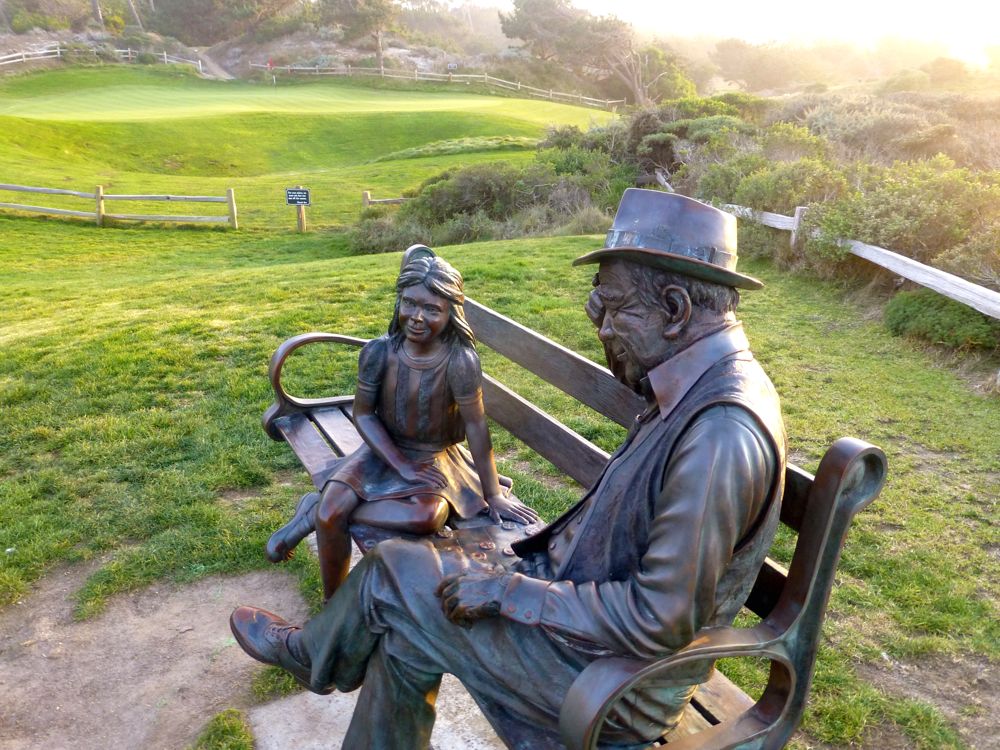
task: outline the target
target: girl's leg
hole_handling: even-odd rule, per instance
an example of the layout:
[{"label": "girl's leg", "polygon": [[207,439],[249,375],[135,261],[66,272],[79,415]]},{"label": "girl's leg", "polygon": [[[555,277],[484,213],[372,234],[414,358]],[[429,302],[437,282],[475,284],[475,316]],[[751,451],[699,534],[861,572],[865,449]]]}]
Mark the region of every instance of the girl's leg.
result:
[{"label": "girl's leg", "polygon": [[352,522],[390,530],[420,535],[431,534],[444,526],[449,514],[449,506],[445,500],[435,495],[417,495],[406,499],[386,499],[361,503],[351,518]]},{"label": "girl's leg", "polygon": [[292,519],[271,535],[266,546],[266,555],[271,562],[277,563],[291,558],[294,553],[294,549],[302,539],[314,530],[316,509],[319,503],[320,493],[316,492],[310,492],[302,496],[297,505]]},{"label": "girl's leg", "polygon": [[360,503],[360,499],[350,487],[338,482],[329,482],[324,490],[316,514],[316,532],[319,562],[324,592],[324,601],[329,600],[340,585],[346,578],[349,570],[351,551],[351,538],[349,532],[349,526],[352,514]]}]

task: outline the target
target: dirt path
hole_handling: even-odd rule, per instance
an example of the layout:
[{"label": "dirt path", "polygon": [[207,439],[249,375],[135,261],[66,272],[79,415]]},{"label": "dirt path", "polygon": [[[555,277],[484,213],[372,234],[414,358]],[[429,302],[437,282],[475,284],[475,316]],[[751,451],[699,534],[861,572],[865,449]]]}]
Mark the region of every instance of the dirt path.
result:
[{"label": "dirt path", "polygon": [[206,50],[199,48],[192,48],[197,54],[202,64],[202,71],[203,75],[224,80],[233,80],[234,76],[227,71],[207,54]]},{"label": "dirt path", "polygon": [[44,578],[32,595],[0,612],[0,750],[32,750],[39,748],[176,750],[191,744],[209,718],[225,708],[246,706],[249,702],[249,679],[258,666],[238,648],[228,629],[228,616],[236,605],[251,603],[300,619],[306,614],[294,578],[277,570],[229,578],[213,577],[181,588],[161,583],[143,591],[115,598],[102,616],[83,622],[72,621],[72,596],[96,565],[83,565],[58,571]]}]

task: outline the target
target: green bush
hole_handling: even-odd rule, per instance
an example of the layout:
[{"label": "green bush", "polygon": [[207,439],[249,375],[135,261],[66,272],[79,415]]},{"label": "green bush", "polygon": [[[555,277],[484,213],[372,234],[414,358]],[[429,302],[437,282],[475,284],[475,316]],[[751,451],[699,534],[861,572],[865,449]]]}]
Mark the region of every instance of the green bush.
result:
[{"label": "green bush", "polygon": [[63,18],[30,11],[23,9],[19,9],[12,14],[10,21],[11,30],[15,33],[20,34],[26,33],[36,28],[51,31],[64,30],[70,27],[69,21]]},{"label": "green bush", "polygon": [[835,200],[848,191],[848,184],[844,175],[830,163],[812,158],[806,158],[788,163],[769,163],[767,167],[752,173],[740,180],[732,202],[759,210],[788,214],[794,213],[795,208],[817,202]]},{"label": "green bush", "polygon": [[857,167],[849,179],[859,188],[841,198],[816,207],[809,217],[820,232],[806,244],[823,253],[834,253],[840,239],[853,239],[887,248],[924,263],[931,263],[937,255],[970,239],[989,217],[996,215],[1000,201],[1000,187],[996,175],[972,172],[958,167],[950,159],[940,156],[930,160],[897,163],[890,167],[863,165]]},{"label": "green bush", "polygon": [[914,336],[934,343],[962,349],[974,348],[991,350],[1000,348],[1000,322],[994,321],[966,306],[926,289],[900,292],[887,305],[885,311],[885,321],[888,328],[896,335]]}]

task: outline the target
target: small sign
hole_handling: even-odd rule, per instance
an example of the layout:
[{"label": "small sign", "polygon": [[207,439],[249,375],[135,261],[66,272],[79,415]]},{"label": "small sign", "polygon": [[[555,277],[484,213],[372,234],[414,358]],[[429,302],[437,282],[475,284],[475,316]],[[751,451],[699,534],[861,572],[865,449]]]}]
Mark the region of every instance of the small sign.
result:
[{"label": "small sign", "polygon": [[292,189],[286,189],[286,205],[307,206],[311,205],[310,198],[310,190],[302,188],[296,188]]},{"label": "small sign", "polygon": [[447,64],[447,69],[450,71],[459,69],[458,68],[458,64],[453,62]]}]

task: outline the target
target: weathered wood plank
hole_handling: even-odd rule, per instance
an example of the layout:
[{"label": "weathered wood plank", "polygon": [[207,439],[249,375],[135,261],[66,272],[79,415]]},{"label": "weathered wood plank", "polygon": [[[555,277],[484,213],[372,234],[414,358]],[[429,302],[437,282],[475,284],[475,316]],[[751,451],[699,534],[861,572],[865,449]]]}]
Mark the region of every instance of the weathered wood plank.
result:
[{"label": "weathered wood plank", "polygon": [[801,529],[802,521],[806,511],[809,493],[813,480],[813,475],[793,464],[786,466],[785,482],[780,519],[785,524],[797,532]]},{"label": "weathered wood plank", "polygon": [[643,400],[613,377],[609,370],[524,326],[468,298],[465,303],[466,316],[478,339],[502,355],[527,369],[571,396],[621,425],[628,427],[645,407]]},{"label": "weathered wood plank", "polygon": [[787,578],[788,572],[786,568],[770,558],[766,558],[744,605],[748,609],[761,618],[767,617],[774,608],[783,590]]},{"label": "weathered wood plank", "polygon": [[609,458],[608,454],[489,376],[483,375],[483,394],[484,404],[488,415],[522,441],[582,485],[588,487],[597,479]]},{"label": "weathered wood plank", "polygon": [[326,479],[336,466],[339,458],[329,444],[308,418],[300,413],[275,419],[274,425],[292,448],[317,488],[322,488]]},{"label": "weathered wood plank", "polygon": [[[106,213],[105,218],[124,220],[147,221],[164,221],[186,223],[229,223],[229,215],[220,217],[210,216],[184,216],[162,215],[141,215],[119,214]],[[105,200],[109,197],[105,195]]]},{"label": "weathered wood plank", "polygon": [[851,253],[950,298],[972,307],[985,315],[1000,319],[1000,294],[975,284],[952,274],[927,266],[907,257],[886,249],[852,240],[847,242]]},{"label": "weathered wood plank", "polygon": [[0,190],[58,195],[66,195],[84,198],[95,198],[94,193],[90,193],[61,189],[38,187],[25,186],[10,184],[0,184]]},{"label": "weathered wood plank", "polygon": [[0,203],[0,208],[7,208],[29,212],[51,215],[63,215],[80,217],[85,218],[96,218],[96,212],[91,212],[34,206],[6,203]]},{"label": "weathered wood plank", "polygon": [[693,701],[696,707],[702,715],[707,716],[713,725],[735,717],[753,706],[755,702],[722,673],[716,670],[710,679],[700,686],[693,697]]},{"label": "weathered wood plank", "polygon": [[227,197],[223,196],[195,196],[173,195],[144,195],[122,194],[105,194],[105,200],[128,200],[151,201],[193,202],[227,203]]},{"label": "weathered wood plank", "polygon": [[364,441],[358,433],[353,423],[341,409],[336,407],[311,411],[311,417],[326,438],[340,455],[348,455],[362,445]]}]

